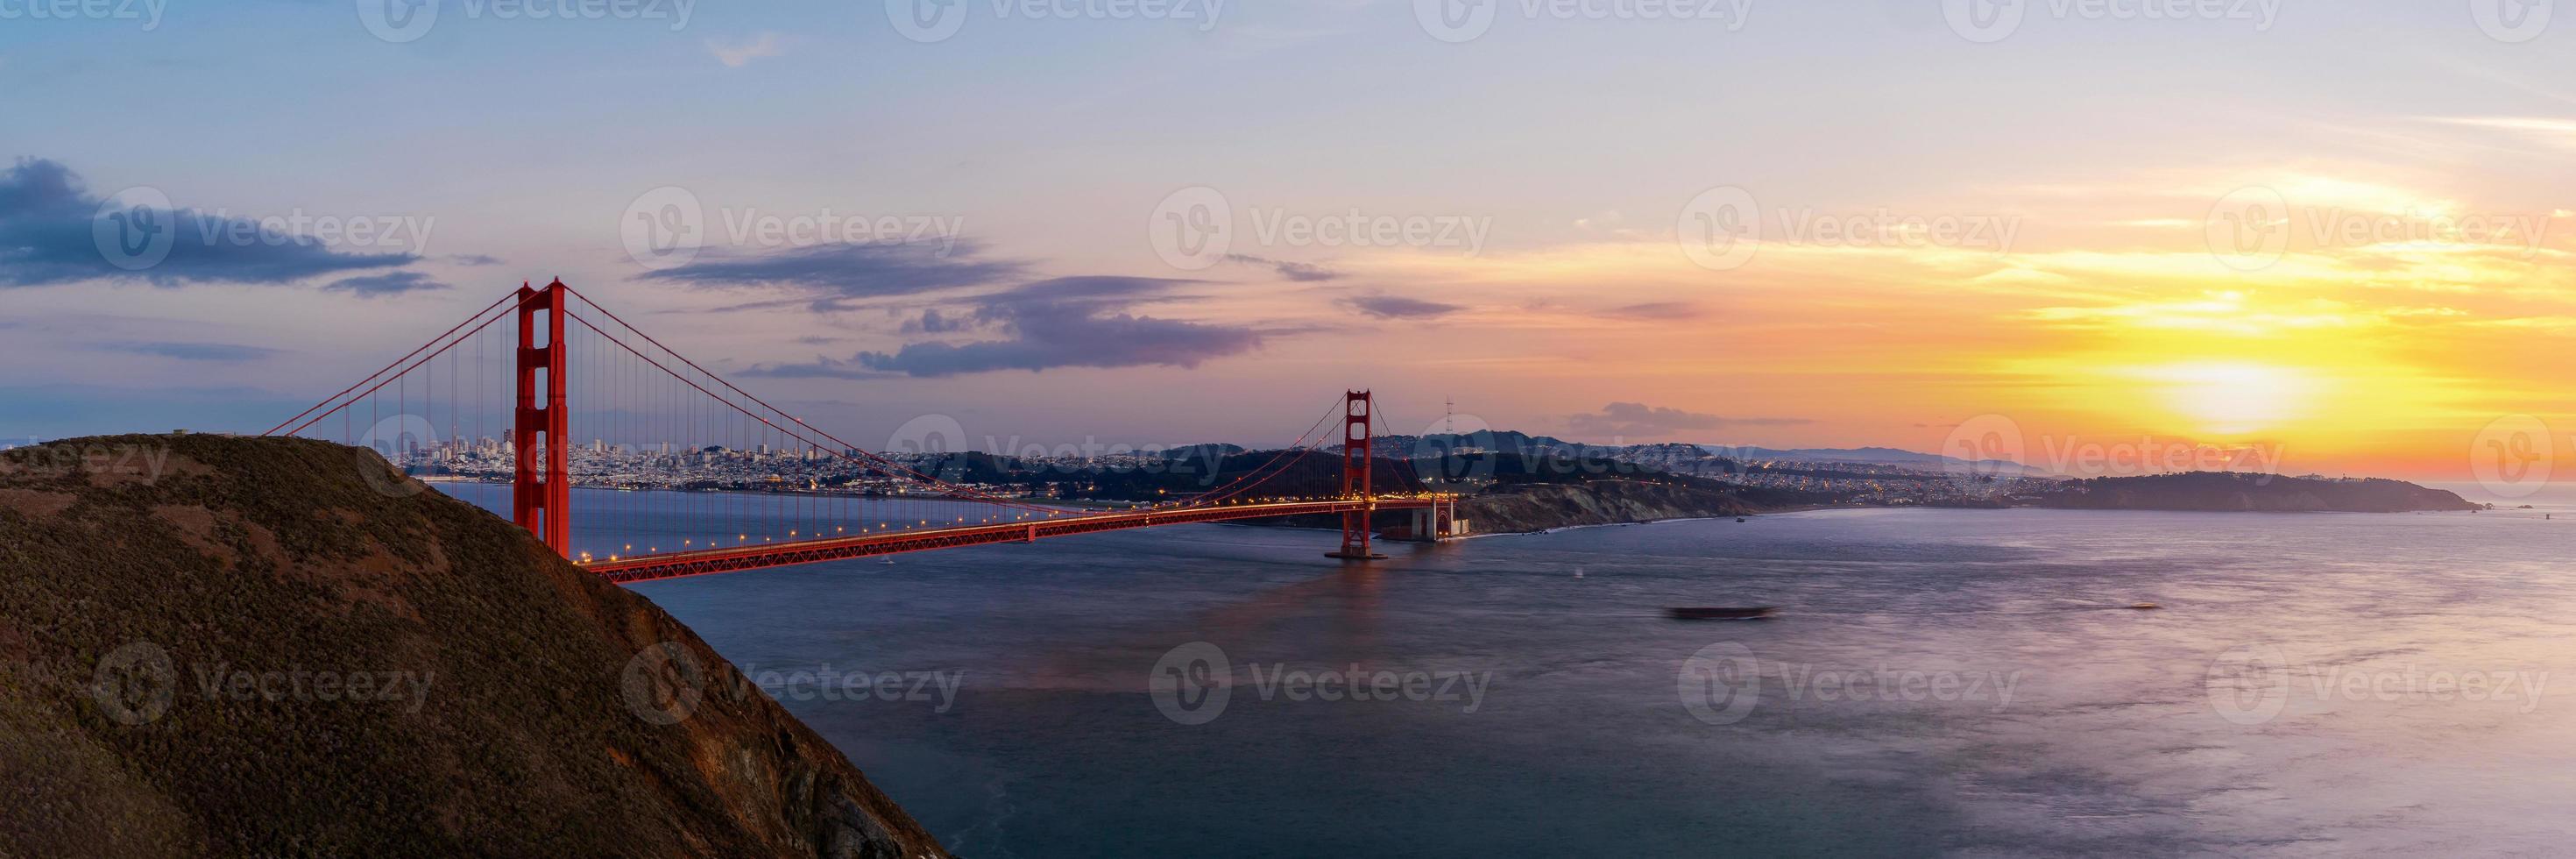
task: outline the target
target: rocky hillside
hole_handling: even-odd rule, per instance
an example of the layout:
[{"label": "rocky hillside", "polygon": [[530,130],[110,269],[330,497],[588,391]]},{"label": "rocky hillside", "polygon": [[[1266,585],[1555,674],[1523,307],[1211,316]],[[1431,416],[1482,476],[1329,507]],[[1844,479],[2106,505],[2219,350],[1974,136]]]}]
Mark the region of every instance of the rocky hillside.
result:
[{"label": "rocky hillside", "polygon": [[1757,510],[1735,496],[1696,487],[1650,482],[1600,480],[1582,484],[1528,484],[1502,487],[1461,500],[1458,514],[1477,533],[1522,532],[1573,526],[1653,521],[1667,519],[1749,515]]},{"label": "rocky hillside", "polygon": [[100,437],[0,452],[0,798],[0,856],[944,856],[939,845],[834,749],[770,700],[680,623],[642,597],[579,572],[505,521],[397,476],[370,452],[320,442],[185,435]]}]

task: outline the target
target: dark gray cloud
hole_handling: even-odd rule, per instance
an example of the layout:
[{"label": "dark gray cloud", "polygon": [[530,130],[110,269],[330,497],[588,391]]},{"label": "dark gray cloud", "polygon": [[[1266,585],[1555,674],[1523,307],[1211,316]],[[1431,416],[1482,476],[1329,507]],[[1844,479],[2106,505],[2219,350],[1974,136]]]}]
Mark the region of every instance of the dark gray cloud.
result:
[{"label": "dark gray cloud", "polygon": [[1785,426],[1812,423],[1807,419],[1785,418],[1734,418],[1629,402],[1611,402],[1599,412],[1569,416],[1569,426],[1578,433],[1627,437],[1657,437],[1684,430],[1701,430],[1735,426]]},{"label": "dark gray cloud", "polygon": [[[126,209],[105,206],[106,201],[89,193],[78,176],[57,161],[23,158],[0,175],[0,286],[37,286],[97,280],[141,281],[164,287],[192,283],[287,283],[340,272],[406,266],[419,258],[410,253],[340,253],[310,238],[262,231],[256,221],[202,213],[191,209]],[[138,248],[152,248],[166,240],[167,252],[151,264],[132,271],[112,264],[103,243],[129,240]]]},{"label": "dark gray cloud", "polygon": [[1269,267],[1286,279],[1299,282],[1319,282],[1335,280],[1347,276],[1341,272],[1306,263],[1283,261],[1241,254],[1229,254],[1224,258],[1229,261],[1251,265]]},{"label": "dark gray cloud", "polygon": [[978,297],[965,317],[939,316],[941,327],[972,325],[996,329],[1002,337],[964,342],[927,341],[908,344],[893,352],[861,351],[847,360],[820,358],[808,364],[758,366],[750,374],[777,377],[866,377],[888,375],[939,377],[1004,370],[1040,371],[1062,367],[1196,366],[1205,361],[1250,351],[1261,346],[1263,333],[1253,328],[1154,317],[1130,313],[1132,306],[1147,300],[1171,300],[1175,288],[1196,281],[1112,276],[1084,276],[1041,281]]},{"label": "dark gray cloud", "polygon": [[338,280],[323,287],[327,291],[352,293],[364,299],[412,292],[451,289],[449,285],[435,280],[420,272],[399,271],[375,275],[367,275]]},{"label": "dark gray cloud", "polygon": [[955,333],[973,329],[977,324],[972,318],[963,318],[942,314],[936,307],[924,311],[916,318],[906,320],[901,327],[901,332],[905,334],[926,334]]},{"label": "dark gray cloud", "polygon": [[449,258],[456,264],[466,266],[489,266],[502,265],[504,261],[496,257],[478,254],[470,255],[456,255]]},{"label": "dark gray cloud", "polygon": [[1367,315],[1385,319],[1420,318],[1434,318],[1464,310],[1463,306],[1397,296],[1369,295],[1344,299],[1343,303]]},{"label": "dark gray cloud", "polygon": [[[988,286],[1020,277],[1026,265],[1015,261],[977,259],[980,247],[961,241],[952,249],[936,244],[833,244],[748,254],[702,255],[691,263],[646,274],[645,278],[712,288],[768,287],[795,290],[805,295],[797,301],[824,310],[845,310],[856,300],[908,296],[952,288]],[[767,301],[739,309],[771,306]]]},{"label": "dark gray cloud", "polygon": [[277,354],[278,350],[261,347],[230,344],[160,341],[123,341],[99,344],[97,348],[110,351],[194,361],[233,362],[253,360]]}]

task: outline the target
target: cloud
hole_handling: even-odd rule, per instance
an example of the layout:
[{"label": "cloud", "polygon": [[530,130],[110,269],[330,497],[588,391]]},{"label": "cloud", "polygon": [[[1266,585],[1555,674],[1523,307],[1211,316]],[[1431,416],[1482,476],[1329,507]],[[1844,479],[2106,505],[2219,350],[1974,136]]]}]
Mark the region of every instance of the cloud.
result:
[{"label": "cloud", "polygon": [[1370,295],[1345,298],[1343,303],[1367,315],[1385,319],[1412,318],[1434,318],[1464,310],[1463,306],[1396,296]]},{"label": "cloud", "polygon": [[[191,209],[117,208],[88,192],[78,176],[55,160],[23,158],[0,175],[0,286],[37,286],[100,280],[147,282],[164,288],[189,283],[286,283],[339,272],[404,266],[419,259],[410,253],[340,253],[310,238],[261,230],[255,220],[201,213]],[[101,241],[117,240],[134,235],[150,247],[167,237],[167,253],[152,264],[133,271],[111,264]]]},{"label": "cloud", "polygon": [[740,68],[755,59],[776,57],[784,55],[784,49],[780,35],[774,32],[761,32],[750,39],[740,42],[729,42],[710,38],[705,43],[712,55],[727,67]]},{"label": "cloud", "polygon": [[1004,337],[958,343],[930,341],[909,343],[894,352],[862,351],[845,360],[822,357],[811,363],[760,366],[750,376],[863,378],[885,375],[937,377],[1006,370],[1040,371],[1063,367],[1196,366],[1205,361],[1250,351],[1261,346],[1263,333],[1253,328],[1147,316],[1131,312],[1132,306],[1150,300],[1174,300],[1173,288],[1197,281],[1114,276],[1087,276],[1049,279],[978,297],[964,321],[939,315],[941,327],[963,326],[966,322],[997,328]]},{"label": "cloud", "polygon": [[363,299],[413,292],[451,289],[449,285],[435,280],[420,272],[398,271],[375,275],[370,275],[341,279],[323,287],[324,291],[351,293]]},{"label": "cloud", "polygon": [[918,318],[905,321],[901,327],[901,332],[906,334],[941,333],[954,333],[968,330],[976,326],[973,319],[944,315],[936,308],[926,309]]},{"label": "cloud", "polygon": [[1289,280],[1299,282],[1319,282],[1335,280],[1346,276],[1343,272],[1327,269],[1313,264],[1275,260],[1254,256],[1238,254],[1229,254],[1224,258],[1228,261],[1272,268],[1276,273]]},{"label": "cloud", "polygon": [[504,264],[504,260],[488,255],[473,254],[469,255],[455,255],[450,257],[451,261],[458,265],[469,266],[492,266]]},{"label": "cloud", "polygon": [[1643,320],[1686,319],[1700,317],[1703,312],[1700,307],[1686,302],[1649,302],[1618,307],[1598,312],[1601,316],[1620,319]]},{"label": "cloud", "polygon": [[1574,431],[1585,434],[1624,437],[1659,437],[1683,430],[1698,430],[1734,426],[1788,426],[1812,423],[1807,419],[1784,418],[1734,418],[1629,402],[1611,402],[1598,413],[1575,414],[1569,417],[1568,424]]},{"label": "cloud", "polygon": [[831,244],[752,254],[702,256],[688,264],[649,273],[642,277],[708,288],[782,288],[801,292],[816,310],[845,310],[852,300],[907,296],[946,289],[994,285],[1020,276],[1026,266],[1014,261],[975,259],[981,249],[963,241],[952,249],[930,244]]},{"label": "cloud", "polygon": [[235,362],[253,360],[278,354],[279,350],[260,347],[230,344],[154,341],[125,341],[99,344],[97,348],[110,351],[194,361]]},{"label": "cloud", "polygon": [[2520,133],[2531,137],[2563,144],[2576,144],[2576,120],[2556,117],[2508,116],[2472,116],[2468,117],[2427,117],[2429,121],[2454,125]]}]

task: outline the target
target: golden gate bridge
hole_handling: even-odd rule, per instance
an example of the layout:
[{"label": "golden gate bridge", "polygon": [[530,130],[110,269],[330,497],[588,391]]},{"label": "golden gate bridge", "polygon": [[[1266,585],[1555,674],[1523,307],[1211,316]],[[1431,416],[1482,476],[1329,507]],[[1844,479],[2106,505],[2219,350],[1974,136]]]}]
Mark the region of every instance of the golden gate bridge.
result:
[{"label": "golden gate bridge", "polygon": [[[607,580],[627,583],[901,553],[1037,540],[1128,529],[1291,516],[1331,516],[1341,523],[1341,544],[1326,556],[1352,561],[1372,560],[1373,521],[1380,512],[1410,511],[1413,536],[1435,540],[1453,530],[1455,496],[1430,490],[1404,457],[1391,462],[1373,457],[1379,414],[1371,392],[1353,389],[1298,439],[1227,481],[1183,498],[1103,511],[1038,502],[922,472],[889,455],[850,444],[714,374],[558,280],[541,288],[524,285],[400,358],[264,433],[324,438],[371,448],[393,463],[425,457],[452,474],[508,472],[511,518],[555,552]],[[1325,451],[1330,440],[1340,459],[1339,491],[1287,487],[1305,457]],[[652,492],[640,503],[613,503],[598,491],[653,484],[750,492]],[[575,427],[591,438],[597,479],[576,495]],[[813,476],[800,488],[777,472],[814,469],[816,461],[840,468],[842,492],[830,492]],[[680,478],[692,464],[736,475],[730,480]],[[621,462],[637,471],[621,477],[606,440],[636,452]],[[665,542],[670,530],[705,533]],[[578,515],[575,498],[594,501]]]}]

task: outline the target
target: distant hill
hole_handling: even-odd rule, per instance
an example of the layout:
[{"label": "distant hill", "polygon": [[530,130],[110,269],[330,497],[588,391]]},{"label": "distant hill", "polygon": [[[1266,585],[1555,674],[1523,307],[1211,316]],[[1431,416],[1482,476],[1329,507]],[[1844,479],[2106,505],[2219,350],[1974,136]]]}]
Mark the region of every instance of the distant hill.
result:
[{"label": "distant hill", "polygon": [[1938,465],[1951,460],[1947,457],[1887,447],[1777,449],[1754,446],[1731,446],[1702,444],[1695,446],[1712,455],[1742,458],[1859,462]]},{"label": "distant hill", "polygon": [[1780,449],[1743,446],[1738,447],[1697,445],[1699,449],[1716,456],[1744,460],[1779,460],[1858,463],[1905,466],[1934,471],[1956,468],[1972,470],[1980,474],[2015,474],[2026,477],[2056,477],[2046,470],[2005,460],[1984,460],[1972,461],[1938,455],[1885,447]]},{"label": "distant hill", "polygon": [[82,438],[0,453],[0,797],[0,856],[942,856],[941,847],[831,746],[751,684],[688,629],[644,598],[578,570],[506,521],[399,476],[370,451],[305,440],[183,435]]},{"label": "distant hill", "polygon": [[1597,453],[1618,449],[1614,447],[1571,442],[1548,436],[1536,436],[1516,431],[1500,430],[1484,430],[1468,433],[1436,433],[1417,436],[1405,435],[1382,435],[1373,440],[1373,452],[1381,456],[1427,458],[1462,449],[1514,453],[1529,456]]},{"label": "distant hill", "polygon": [[2228,512],[2397,512],[2474,510],[2482,507],[2451,492],[2388,479],[2334,480],[2226,472],[2194,472],[2181,474],[2087,479],[2071,482],[2066,491],[2048,496],[2048,506],[2077,509],[2158,510]]},{"label": "distant hill", "polygon": [[1885,447],[1776,449],[1764,447],[1666,443],[1660,444],[1603,445],[1567,441],[1556,437],[1505,430],[1487,430],[1470,433],[1379,437],[1374,451],[1381,456],[1437,457],[1448,451],[1463,449],[1515,453],[1527,456],[1584,456],[1618,458],[1644,453],[1668,453],[1676,447],[1735,461],[1786,460],[1813,462],[1839,462],[1905,466],[1933,472],[1953,467],[1973,467],[1980,473],[2042,477],[2055,476],[2044,470],[2002,460],[1972,462],[1938,455]]}]

